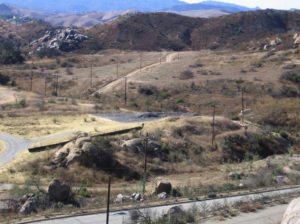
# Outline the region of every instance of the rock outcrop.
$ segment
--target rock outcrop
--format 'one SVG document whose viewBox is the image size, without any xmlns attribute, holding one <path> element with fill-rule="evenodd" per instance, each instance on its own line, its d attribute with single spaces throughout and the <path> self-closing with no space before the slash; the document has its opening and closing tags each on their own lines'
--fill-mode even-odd
<svg viewBox="0 0 300 224">
<path fill-rule="evenodd" d="M 156 193 L 159 194 L 164 192 L 168 194 L 169 195 L 171 193 L 172 187 L 171 183 L 165 183 L 161 182 L 156 189 Z"/>
<path fill-rule="evenodd" d="M 79 48 L 79 44 L 88 39 L 88 37 L 79 33 L 78 32 L 77 30 L 70 28 L 66 28 L 68 29 L 58 29 L 55 31 L 46 31 L 45 35 L 39 39 L 34 41 L 30 44 L 33 49 L 37 52 L 41 51 L 43 49 L 54 49 L 66 52 L 69 52 L 75 50 Z"/>
<path fill-rule="evenodd" d="M 68 201 L 70 196 L 71 190 L 70 186 L 66 184 L 62 184 L 59 180 L 55 179 L 53 179 L 48 188 L 48 191 L 49 197 L 51 201 L 62 202 L 66 202 Z"/>
<path fill-rule="evenodd" d="M 113 158 L 110 152 L 104 149 L 94 146 L 90 137 L 81 137 L 67 144 L 55 153 L 54 157 L 52 159 L 54 166 L 59 167 L 67 167 L 75 163 L 79 163 L 81 165 L 88 167 L 92 167 L 95 165 L 98 167 L 111 167 L 114 162 Z"/>
<path fill-rule="evenodd" d="M 135 138 L 133 139 L 124 141 L 121 146 L 122 146 L 122 148 L 128 151 L 131 151 L 135 153 L 144 153 L 144 138 Z M 162 152 L 161 151 L 161 145 L 155 141 L 149 140 L 148 145 L 148 155 L 154 157 L 161 157 Z"/>
<path fill-rule="evenodd" d="M 281 224 L 300 224 L 300 198 L 296 198 L 298 199 L 294 199 L 289 205 L 285 213 L 281 222 Z"/>
<path fill-rule="evenodd" d="M 31 199 L 28 199 L 23 205 L 20 210 L 20 213 L 26 215 L 27 215 L 33 212 L 37 212 L 37 206 L 35 202 Z"/>
</svg>

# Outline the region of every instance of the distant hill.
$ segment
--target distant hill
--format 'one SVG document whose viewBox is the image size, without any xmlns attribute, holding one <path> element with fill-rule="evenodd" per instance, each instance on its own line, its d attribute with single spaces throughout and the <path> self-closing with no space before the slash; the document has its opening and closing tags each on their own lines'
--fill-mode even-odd
<svg viewBox="0 0 300 224">
<path fill-rule="evenodd" d="M 186 5 L 187 3 L 182 2 L 178 0 L 74 0 L 70 1 L 52 0 L 51 1 L 47 0 L 0 0 L 0 3 L 6 3 L 27 9 L 34 10 L 40 10 L 50 12 L 88 12 L 103 11 L 115 11 L 133 9 L 141 11 L 154 11 L 161 10 L 165 8 L 169 8 L 176 5 Z"/>
<path fill-rule="evenodd" d="M 240 12 L 253 10 L 257 10 L 257 8 L 255 9 L 253 9 L 246 7 L 234 4 L 227 3 L 216 1 L 204 1 L 204 2 L 193 4 L 177 5 L 167 9 L 169 10 L 181 12 L 182 11 L 201 10 L 219 10 L 228 13 L 235 13 Z"/>
<path fill-rule="evenodd" d="M 246 7 L 237 5 L 213 1 L 208 1 L 197 4 L 189 4 L 176 0 L 94 0 L 87 0 L 59 1 L 55 0 L 42 3 L 47 0 L 21 0 L 10 0 L 8 4 L 0 4 L 0 19 L 4 19 L 8 21 L 14 20 L 23 23 L 28 21 L 28 18 L 43 20 L 54 26 L 67 26 L 88 27 L 104 23 L 126 14 L 141 11 L 160 11 L 173 12 L 181 15 L 204 18 L 216 17 L 242 11 L 253 10 Z M 0 0 L 0 3 L 8 1 L 8 0 Z M 12 6 L 11 4 L 15 4 L 17 6 Z M 16 15 L 16 19 L 12 17 Z"/>
</svg>

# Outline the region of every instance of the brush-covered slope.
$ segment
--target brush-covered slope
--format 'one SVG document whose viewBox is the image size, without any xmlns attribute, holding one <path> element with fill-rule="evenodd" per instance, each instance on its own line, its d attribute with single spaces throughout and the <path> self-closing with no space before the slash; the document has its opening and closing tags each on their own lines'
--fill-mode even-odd
<svg viewBox="0 0 300 224">
<path fill-rule="evenodd" d="M 145 50 L 158 50 L 163 49 L 180 50 L 189 48 L 191 45 L 191 34 L 193 30 L 201 25 L 202 21 L 201 19 L 191 18 L 169 13 L 137 13 L 124 16 L 112 22 L 91 28 L 85 31 L 87 35 L 93 38 L 90 42 L 87 42 L 90 48 L 100 49 L 111 48 Z"/>
</svg>

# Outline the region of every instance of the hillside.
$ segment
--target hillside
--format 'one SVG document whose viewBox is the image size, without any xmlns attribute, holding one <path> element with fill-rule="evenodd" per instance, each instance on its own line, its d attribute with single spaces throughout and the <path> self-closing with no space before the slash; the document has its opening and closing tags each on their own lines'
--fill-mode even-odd
<svg viewBox="0 0 300 224">
<path fill-rule="evenodd" d="M 192 49 L 215 48 L 221 48 L 238 46 L 242 43 L 247 43 L 250 41 L 258 40 L 264 38 L 269 37 L 273 35 L 299 31 L 300 29 L 300 12 L 298 11 L 291 12 L 287 11 L 269 10 L 260 10 L 252 12 L 247 12 L 239 13 L 207 20 L 203 24 L 193 31 L 192 38 Z"/>
<path fill-rule="evenodd" d="M 89 29 L 85 30 L 85 34 L 93 38 L 90 42 L 87 42 L 87 47 L 95 49 L 120 48 L 121 49 L 154 50 L 167 49 L 177 50 L 188 49 L 191 45 L 190 35 L 193 30 L 201 25 L 202 21 L 201 19 L 186 17 L 168 13 L 137 13 L 135 14 L 127 15 L 109 23 L 93 27 Z"/>
<path fill-rule="evenodd" d="M 250 45 L 250 41 L 259 41 L 273 36 L 279 34 L 286 34 L 289 32 L 296 32 L 300 30 L 300 11 L 263 10 L 244 12 L 207 19 L 193 18 L 167 13 L 138 13 L 124 16 L 117 20 L 106 24 L 93 27 L 84 31 L 86 35 L 90 36 L 92 39 L 86 47 L 93 49 L 102 49 L 113 48 L 143 50 L 152 50 L 169 49 L 174 50 L 191 49 L 196 50 L 210 48 L 232 48 L 241 47 L 245 45 Z"/>
</svg>

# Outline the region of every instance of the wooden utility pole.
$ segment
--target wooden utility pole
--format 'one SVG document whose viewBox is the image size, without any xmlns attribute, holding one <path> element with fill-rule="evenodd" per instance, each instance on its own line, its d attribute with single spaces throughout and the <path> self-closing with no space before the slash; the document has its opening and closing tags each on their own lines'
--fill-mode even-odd
<svg viewBox="0 0 300 224">
<path fill-rule="evenodd" d="M 107 200 L 107 210 L 106 214 L 107 212 L 106 220 L 106 224 L 109 224 L 109 219 L 110 205 L 110 194 L 111 182 L 111 178 L 109 175 L 108 185 Z"/>
<path fill-rule="evenodd" d="M 140 71 L 141 73 L 142 65 L 142 53 L 140 53 Z"/>
<path fill-rule="evenodd" d="M 58 73 L 56 73 L 56 90 L 55 93 L 57 97 L 58 95 Z"/>
<path fill-rule="evenodd" d="M 90 76 L 90 86 L 92 89 L 93 85 L 93 63 L 91 63 Z"/>
<path fill-rule="evenodd" d="M 178 52 L 178 61 L 179 59 L 179 50 Z"/>
<path fill-rule="evenodd" d="M 116 74 L 118 80 L 119 73 L 118 75 L 119 71 L 119 58 L 117 55 L 117 59 L 116 62 L 117 60 L 116 69 Z"/>
<path fill-rule="evenodd" d="M 215 119 L 216 107 L 217 106 L 213 105 L 213 115 L 212 130 L 212 146 L 214 149 L 215 141 Z"/>
<path fill-rule="evenodd" d="M 162 61 L 162 52 L 160 52 L 160 65 Z"/>
<path fill-rule="evenodd" d="M 125 76 L 125 83 L 124 96 L 124 103 L 126 106 L 127 102 L 127 76 Z"/>
<path fill-rule="evenodd" d="M 45 80 L 44 87 L 44 94 L 46 97 L 47 93 L 47 78 L 45 75 L 45 78 L 44 82 Z"/>
<path fill-rule="evenodd" d="M 242 112 L 241 110 L 242 117 L 242 125 L 244 125 L 244 88 L 241 89 L 242 93 L 242 99 L 240 100 L 242 100 L 241 104 L 242 102 Z"/>
<path fill-rule="evenodd" d="M 143 187 L 143 197 L 145 193 L 145 186 L 147 178 L 147 164 L 148 148 L 148 134 L 147 132 L 146 137 L 144 141 L 144 172 Z"/>
<path fill-rule="evenodd" d="M 31 72 L 30 81 L 30 91 L 34 90 L 33 89 L 33 72 Z"/>
</svg>

